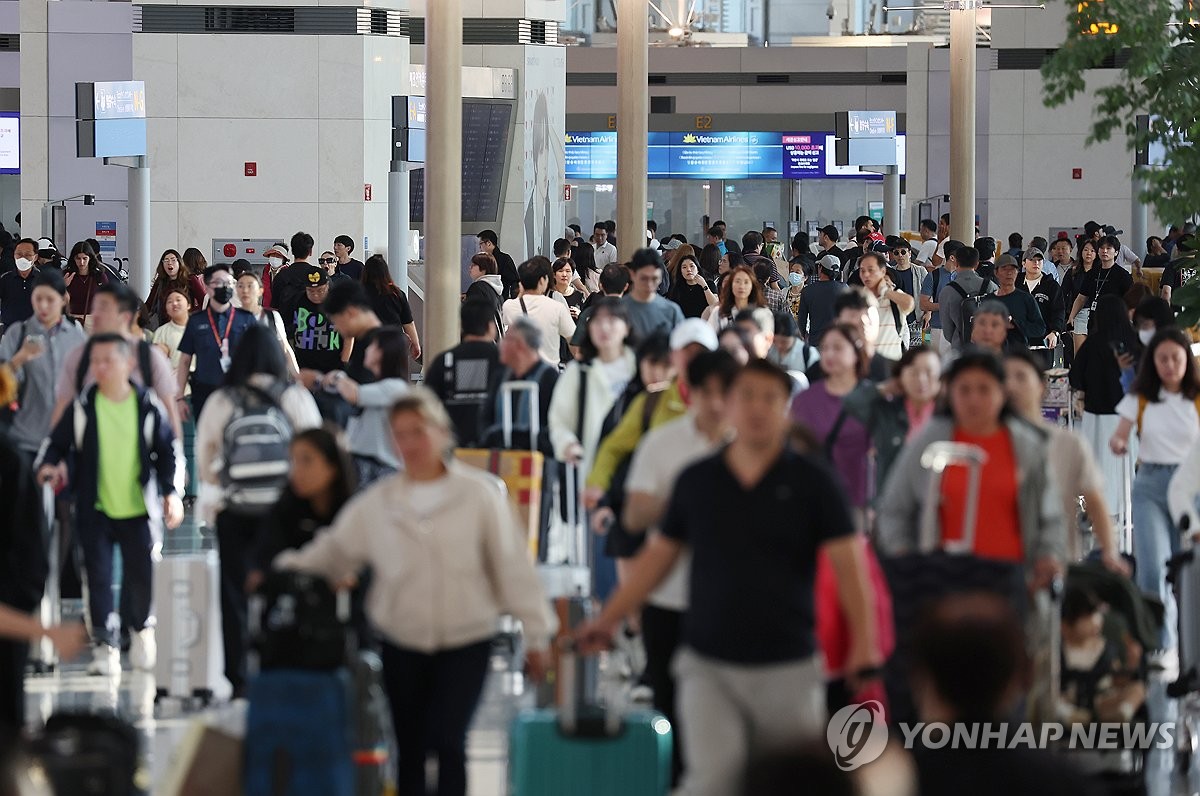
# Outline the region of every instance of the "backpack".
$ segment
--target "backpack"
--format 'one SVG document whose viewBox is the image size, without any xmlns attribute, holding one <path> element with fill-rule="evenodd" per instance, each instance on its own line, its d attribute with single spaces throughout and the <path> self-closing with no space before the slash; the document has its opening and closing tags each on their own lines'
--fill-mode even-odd
<svg viewBox="0 0 1200 796">
<path fill-rule="evenodd" d="M 277 503 L 285 488 L 290 467 L 289 449 L 293 428 L 279 404 L 285 385 L 277 382 L 270 390 L 263 390 L 249 385 L 233 389 L 230 398 L 236 408 L 224 431 L 220 481 L 224 490 L 227 510 L 242 516 L 255 517 L 263 516 Z"/>
<path fill-rule="evenodd" d="M 959 325 L 962 343 L 966 344 L 970 342 L 972 333 L 974 316 L 980 303 L 989 296 L 988 288 L 991 283 L 991 278 L 985 277 L 980 287 L 979 292 L 970 294 L 957 282 L 950 282 L 948 285 L 963 297 L 960 306 L 960 321 Z"/>
<path fill-rule="evenodd" d="M 150 391 L 154 390 L 153 370 L 151 358 L 151 344 L 142 339 L 137 341 L 137 358 L 138 370 L 141 376 L 143 387 Z M 76 371 L 75 382 L 75 394 L 82 394 L 90 365 L 90 355 L 92 344 L 92 337 L 84 344 Z"/>
</svg>

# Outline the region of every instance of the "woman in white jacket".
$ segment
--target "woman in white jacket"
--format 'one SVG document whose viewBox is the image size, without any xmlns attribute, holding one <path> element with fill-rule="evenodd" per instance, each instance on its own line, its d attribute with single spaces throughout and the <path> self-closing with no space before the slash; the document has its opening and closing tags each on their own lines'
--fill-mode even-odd
<svg viewBox="0 0 1200 796">
<path fill-rule="evenodd" d="M 587 336 L 580 347 L 581 359 L 568 364 L 556 383 L 550 406 L 548 419 L 550 436 L 556 459 L 578 466 L 581 479 L 586 479 L 599 446 L 603 423 L 613 405 L 637 372 L 636 356 L 627 343 L 630 328 L 625 307 L 618 298 L 605 298 L 596 302 L 586 328 Z"/>
<path fill-rule="evenodd" d="M 555 622 L 500 480 L 453 460 L 451 421 L 434 394 L 425 388 L 414 388 L 396 402 L 390 412 L 391 434 L 404 471 L 381 480 L 347 504 L 333 525 L 301 550 L 280 553 L 275 566 L 319 573 L 334 583 L 348 582 L 367 564 L 374 574 L 366 598 L 367 616 L 381 636 L 384 683 L 392 714 L 398 751 L 398 792 L 426 794 L 426 755 L 433 754 L 438 761 L 438 794 L 466 794 L 465 736 L 480 697 L 489 666 L 491 645 L 499 616 L 508 612 L 522 622 L 528 646 L 527 663 L 533 677 L 540 676 Z"/>
<path fill-rule="evenodd" d="M 248 642 L 248 605 L 244 585 L 253 565 L 253 556 L 263 524 L 261 517 L 241 515 L 227 510 L 221 480 L 225 459 L 226 428 L 248 401 L 270 398 L 288 419 L 293 432 L 320 426 L 322 420 L 312 395 L 301 386 L 291 383 L 277 342 L 270 330 L 261 325 L 246 330 L 236 349 L 223 386 L 210 397 L 197 420 L 196 441 L 197 468 L 201 483 L 197 512 L 210 525 L 215 521 L 220 570 L 222 623 L 225 655 L 225 674 L 232 684 L 235 696 L 240 695 L 246 685 Z"/>
</svg>

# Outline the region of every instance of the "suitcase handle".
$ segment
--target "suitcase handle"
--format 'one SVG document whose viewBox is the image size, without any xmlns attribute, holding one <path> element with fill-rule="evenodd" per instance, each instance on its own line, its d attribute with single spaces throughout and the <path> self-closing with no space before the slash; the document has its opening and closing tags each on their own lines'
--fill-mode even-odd
<svg viewBox="0 0 1200 796">
<path fill-rule="evenodd" d="M 530 435 L 530 452 L 536 452 L 538 448 L 538 438 L 540 434 L 540 384 L 535 381 L 504 381 L 500 386 L 503 442 L 506 449 L 512 449 L 512 443 L 515 421 L 513 405 L 513 393 L 528 392 Z"/>
<path fill-rule="evenodd" d="M 972 444 L 943 441 L 931 443 L 922 454 L 920 462 L 922 467 L 931 471 L 919 538 L 919 550 L 926 552 L 940 548 L 949 553 L 970 554 L 974 549 L 982 468 L 988 457 L 982 448 Z M 957 465 L 968 467 L 968 488 L 961 540 L 947 542 L 940 531 L 938 511 L 941 504 L 941 485 L 946 468 Z"/>
<path fill-rule="evenodd" d="M 558 640 L 559 656 L 559 668 L 557 673 L 563 698 L 558 706 L 558 722 L 560 730 L 567 736 L 604 737 L 612 738 L 620 735 L 623 727 L 623 711 L 593 703 L 583 704 L 586 695 L 579 693 L 576 674 L 579 654 L 574 639 L 569 636 L 564 636 Z"/>
</svg>

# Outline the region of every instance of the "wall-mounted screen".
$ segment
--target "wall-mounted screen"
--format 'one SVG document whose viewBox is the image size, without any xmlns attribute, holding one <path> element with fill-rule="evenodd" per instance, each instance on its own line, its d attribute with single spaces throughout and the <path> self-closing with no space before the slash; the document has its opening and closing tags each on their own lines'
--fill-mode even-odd
<svg viewBox="0 0 1200 796">
<path fill-rule="evenodd" d="M 512 101 L 489 101 L 468 99 L 463 101 L 462 176 L 462 222 L 493 222 L 499 217 L 501 192 L 508 163 L 509 142 L 513 110 Z M 416 169 L 410 172 L 410 222 L 424 222 L 425 169 Z M 414 141 L 410 130 L 410 147 Z"/>
<path fill-rule="evenodd" d="M 650 132 L 648 136 L 648 174 L 649 178 L 694 179 L 786 179 L 833 178 L 882 179 L 879 175 L 861 171 L 856 167 L 840 167 L 835 164 L 834 135 L 829 132 L 731 132 L 724 133 L 680 132 Z M 617 133 L 613 131 L 595 132 L 568 132 L 565 139 L 567 180 L 616 179 Z M 904 175 L 905 135 L 897 136 L 897 160 Z"/>
<path fill-rule="evenodd" d="M 20 115 L 16 112 L 0 112 L 0 174 L 16 175 L 20 173 Z"/>
</svg>

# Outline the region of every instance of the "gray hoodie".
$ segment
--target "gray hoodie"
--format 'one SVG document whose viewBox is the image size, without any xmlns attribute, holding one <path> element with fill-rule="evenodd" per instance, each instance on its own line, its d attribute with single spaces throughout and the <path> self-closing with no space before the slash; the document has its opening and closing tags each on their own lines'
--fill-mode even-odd
<svg viewBox="0 0 1200 796">
<path fill-rule="evenodd" d="M 47 331 L 35 316 L 7 327 L 0 342 L 0 362 L 10 362 L 29 336 L 43 337 L 43 353 L 27 362 L 15 372 L 19 385 L 19 409 L 14 418 L 12 429 L 13 438 L 21 449 L 35 453 L 50 430 L 50 422 L 55 402 L 56 382 L 66 356 L 84 343 L 87 337 L 82 329 L 72 321 L 65 318 L 56 326 Z"/>
<path fill-rule="evenodd" d="M 1066 524 L 1062 512 L 1058 489 L 1048 464 L 1047 449 L 1049 439 L 1045 431 L 1016 416 L 1010 416 L 1003 421 L 1010 435 L 1017 466 L 1017 485 L 1021 534 L 1027 565 L 1031 567 L 1042 556 L 1054 555 L 1061 562 L 1067 562 Z M 923 430 L 904 446 L 895 462 L 878 503 L 878 543 L 881 553 L 887 557 L 928 550 L 919 550 L 922 522 L 930 519 L 926 512 L 937 508 L 925 506 L 931 472 L 921 466 L 920 458 L 930 443 L 954 439 L 954 423 L 950 418 L 936 417 L 929 421 Z"/>
</svg>

